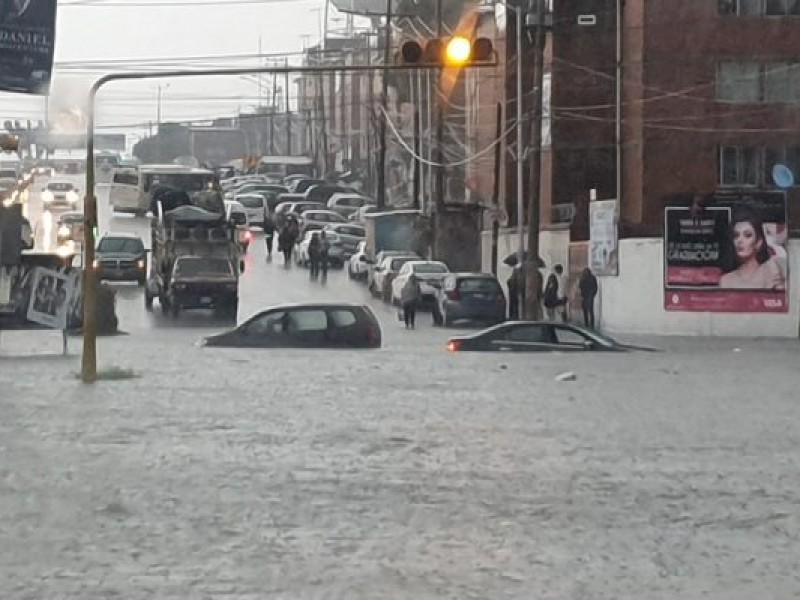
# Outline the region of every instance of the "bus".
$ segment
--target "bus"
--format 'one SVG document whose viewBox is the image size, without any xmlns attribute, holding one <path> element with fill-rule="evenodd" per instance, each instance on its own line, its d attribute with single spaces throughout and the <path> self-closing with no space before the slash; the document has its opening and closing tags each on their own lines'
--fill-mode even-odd
<svg viewBox="0 0 800 600">
<path fill-rule="evenodd" d="M 258 169 L 258 173 L 266 175 L 277 181 L 282 181 L 285 176 L 296 174 L 303 174 L 312 177 L 315 171 L 313 159 L 305 156 L 262 156 L 259 162 Z"/>
<path fill-rule="evenodd" d="M 184 191 L 191 196 L 195 194 L 218 186 L 218 179 L 214 172 L 209 170 L 171 164 L 169 165 L 142 165 L 138 167 L 123 167 L 114 170 L 110 187 L 109 196 L 112 209 L 116 212 L 130 213 L 140 216 L 145 216 L 150 207 L 150 193 L 158 186 L 165 186 Z"/>
</svg>

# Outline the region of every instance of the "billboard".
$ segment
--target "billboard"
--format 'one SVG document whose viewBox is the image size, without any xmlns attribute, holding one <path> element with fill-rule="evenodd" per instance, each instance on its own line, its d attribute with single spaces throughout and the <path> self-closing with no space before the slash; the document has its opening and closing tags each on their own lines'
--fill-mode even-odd
<svg viewBox="0 0 800 600">
<path fill-rule="evenodd" d="M 46 328 L 65 329 L 79 327 L 82 320 L 82 305 L 79 284 L 79 274 L 76 269 L 56 264 L 56 260 L 38 261 L 42 266 L 37 263 L 0 267 L 0 331 L 6 330 Z"/>
<path fill-rule="evenodd" d="M 590 214 L 590 227 L 589 268 L 598 276 L 618 276 L 618 243 L 617 220 L 617 200 L 612 200 L 591 201 L 589 206 Z"/>
<path fill-rule="evenodd" d="M 54 50 L 57 0 L 0 0 L 0 91 L 5 91 L 35 94 L 48 94 L 50 84 Z"/>
<path fill-rule="evenodd" d="M 669 206 L 665 208 L 665 309 L 669 311 L 688 311 L 750 313 L 788 313 L 788 240 L 786 195 L 782 192 L 754 192 L 735 194 L 720 194 L 695 198 L 691 205 Z"/>
</svg>

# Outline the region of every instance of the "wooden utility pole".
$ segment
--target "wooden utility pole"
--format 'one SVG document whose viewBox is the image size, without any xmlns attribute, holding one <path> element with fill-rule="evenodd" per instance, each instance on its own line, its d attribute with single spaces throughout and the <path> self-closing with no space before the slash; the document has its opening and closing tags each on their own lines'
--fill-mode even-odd
<svg viewBox="0 0 800 600">
<path fill-rule="evenodd" d="M 542 277 L 539 270 L 540 258 L 539 254 L 541 169 L 542 121 L 544 69 L 544 53 L 546 37 L 545 21 L 545 0 L 533 0 L 536 4 L 534 44 L 534 99 L 531 140 L 530 189 L 528 212 L 528 259 L 525 265 L 525 299 L 524 314 L 527 319 L 540 319 L 542 315 L 541 301 L 542 287 Z M 518 102 L 523 101 L 519 97 Z"/>
<path fill-rule="evenodd" d="M 289 66 L 288 57 L 285 60 L 285 66 L 287 70 L 285 74 L 285 104 L 286 120 L 287 142 L 286 147 L 288 156 L 292 155 L 293 146 L 292 133 L 292 116 L 290 102 L 290 78 L 288 70 Z"/>
<path fill-rule="evenodd" d="M 492 223 L 491 269 L 492 274 L 497 275 L 498 267 L 498 250 L 499 228 L 500 224 L 498 215 L 500 206 L 499 202 L 500 176 L 503 143 L 497 143 L 495 146 L 494 159 L 494 174 L 492 202 L 495 213 Z M 496 110 L 496 134 L 495 139 L 499 140 L 502 135 L 503 104 L 498 102 Z"/>
<path fill-rule="evenodd" d="M 384 208 L 386 205 L 386 171 L 387 137 L 388 101 L 388 76 L 389 72 L 387 68 L 391 59 L 391 31 L 392 9 L 393 0 L 387 0 L 387 6 L 385 32 L 384 39 L 384 70 L 382 74 L 382 86 L 381 101 L 382 113 L 380 116 L 380 149 L 377 168 L 378 170 L 377 204 L 378 208 Z"/>
<path fill-rule="evenodd" d="M 443 99 L 439 96 L 441 79 L 441 69 L 437 69 L 433 88 L 432 89 L 437 109 L 436 112 L 436 125 L 435 142 L 434 161 L 440 165 L 444 163 L 443 143 L 444 131 L 444 114 Z M 443 166 L 437 166 L 435 169 L 435 198 L 436 214 L 444 213 L 445 199 L 445 171 Z M 441 39 L 443 34 L 443 15 L 442 6 L 443 0 L 436 0 L 436 10 L 435 14 L 437 38 Z"/>
</svg>

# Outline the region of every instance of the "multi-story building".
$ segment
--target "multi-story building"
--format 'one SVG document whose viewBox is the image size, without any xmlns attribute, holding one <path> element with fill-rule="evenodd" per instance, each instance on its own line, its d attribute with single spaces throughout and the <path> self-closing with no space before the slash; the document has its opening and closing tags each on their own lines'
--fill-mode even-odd
<svg viewBox="0 0 800 600">
<path fill-rule="evenodd" d="M 552 143 L 542 149 L 542 253 L 547 263 L 564 262 L 576 274 L 587 264 L 590 234 L 590 198 L 616 200 L 618 219 L 618 276 L 601 277 L 603 324 L 611 329 L 659 333 L 797 335 L 800 312 L 800 244 L 787 238 L 800 230 L 800 192 L 795 185 L 783 190 L 773 178 L 775 164 L 785 165 L 800 182 L 800 1 L 775 0 L 576 0 L 553 3 L 553 27 L 545 54 L 549 78 Z M 780 282 L 742 291 L 724 290 L 725 252 L 734 252 L 733 239 L 716 239 L 688 229 L 677 234 L 666 226 L 665 209 L 671 206 L 699 222 L 712 216 L 754 210 L 785 195 L 788 217 L 761 217 L 772 262 L 781 264 Z M 718 263 L 675 266 L 671 252 L 681 246 L 680 235 L 720 254 Z M 670 280 L 679 272 L 701 278 L 695 282 Z"/>
</svg>

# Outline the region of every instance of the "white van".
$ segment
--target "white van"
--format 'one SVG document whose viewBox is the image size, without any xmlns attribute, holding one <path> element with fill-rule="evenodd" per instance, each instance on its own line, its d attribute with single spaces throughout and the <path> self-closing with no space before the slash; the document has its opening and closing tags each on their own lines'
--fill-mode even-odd
<svg viewBox="0 0 800 600">
<path fill-rule="evenodd" d="M 213 171 L 177 165 L 144 165 L 137 167 L 129 167 L 119 168 L 114 171 L 110 187 L 109 198 L 113 211 L 131 213 L 142 216 L 146 214 L 150 208 L 151 191 L 159 186 L 166 186 L 187 192 L 190 196 L 198 192 L 204 191 L 216 185 L 216 176 Z"/>
<path fill-rule="evenodd" d="M 239 201 L 224 200 L 227 220 L 235 226 L 237 234 L 237 240 L 241 247 L 243 252 L 247 252 L 252 236 L 250 229 L 250 223 L 246 209 Z"/>
</svg>

